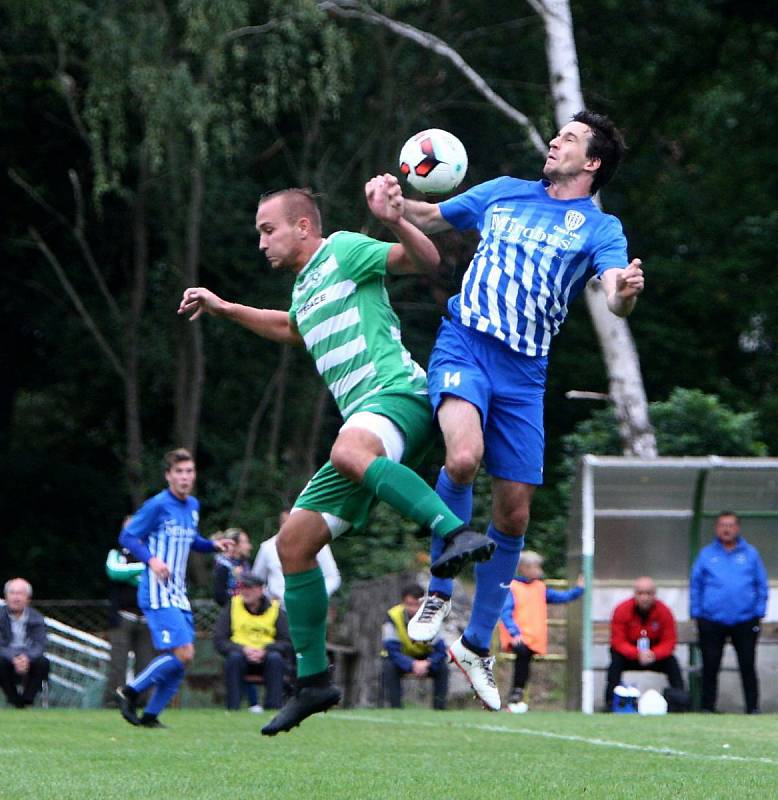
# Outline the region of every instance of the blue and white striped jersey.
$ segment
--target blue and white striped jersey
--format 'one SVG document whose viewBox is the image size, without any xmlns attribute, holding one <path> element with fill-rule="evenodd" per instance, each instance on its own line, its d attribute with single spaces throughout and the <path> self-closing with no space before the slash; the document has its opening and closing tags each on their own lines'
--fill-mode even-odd
<svg viewBox="0 0 778 800">
<path fill-rule="evenodd" d="M 166 583 L 160 582 L 148 565 L 142 575 L 138 591 L 138 602 L 141 610 L 174 607 L 189 611 L 191 607 L 187 596 L 185 579 L 189 552 L 192 547 L 197 550 L 208 552 L 215 550 L 213 544 L 198 534 L 199 514 L 199 501 L 192 496 L 180 501 L 168 488 L 144 502 L 121 533 L 120 542 L 134 553 L 146 546 L 151 556 L 155 556 L 165 562 L 170 570 L 170 576 Z"/>
<path fill-rule="evenodd" d="M 448 302 L 451 317 L 468 327 L 493 335 L 516 351 L 531 356 L 545 356 L 568 311 L 568 305 L 582 290 L 593 275 L 601 276 L 608 268 L 627 267 L 627 245 L 619 219 L 601 212 L 590 198 L 558 200 L 548 196 L 545 181 L 527 181 L 509 177 L 502 177 L 479 185 L 438 205 L 443 217 L 455 229 L 479 229 L 481 239 L 463 280 L 461 292 Z"/>
</svg>

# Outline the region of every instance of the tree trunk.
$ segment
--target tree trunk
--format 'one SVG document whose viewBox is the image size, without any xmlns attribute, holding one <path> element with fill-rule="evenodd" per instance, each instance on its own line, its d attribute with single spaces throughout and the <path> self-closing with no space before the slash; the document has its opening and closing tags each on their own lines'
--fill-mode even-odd
<svg viewBox="0 0 778 800">
<path fill-rule="evenodd" d="M 133 225 L 133 273 L 129 311 L 127 319 L 125 340 L 126 352 L 125 402 L 127 447 L 127 475 L 130 494 L 135 507 L 139 506 L 143 499 L 142 450 L 142 434 L 140 416 L 139 365 L 139 330 L 146 297 L 148 262 L 148 234 L 146 221 L 149 166 L 145 148 L 141 148 L 139 159 L 139 174 Z"/>
<path fill-rule="evenodd" d="M 254 457 L 260 424 L 275 392 L 277 383 L 280 377 L 280 366 L 268 382 L 250 421 L 245 439 L 244 452 L 240 475 L 238 480 L 236 493 L 231 514 L 232 520 L 237 519 L 241 511 L 248 486 L 252 462 Z"/>
<path fill-rule="evenodd" d="M 586 301 L 601 348 L 609 379 L 609 393 L 618 419 L 624 454 L 651 458 L 657 455 L 656 442 L 649 418 L 648 406 L 636 347 L 626 320 L 610 313 L 607 307 L 605 295 L 598 281 L 592 280 L 586 290 Z M 581 85 L 569 0 L 530 0 L 542 17 L 546 33 L 546 48 L 551 89 L 558 127 L 568 123 L 574 114 L 585 108 Z"/>
<path fill-rule="evenodd" d="M 205 370 L 201 323 L 197 321 L 184 326 L 179 341 L 175 394 L 176 400 L 175 418 L 176 446 L 185 447 L 194 453 L 196 449 Z M 183 287 L 198 286 L 204 185 L 201 159 L 197 145 L 193 144 L 192 164 L 190 172 L 190 192 L 186 231 L 186 246 L 183 270 Z"/>
<path fill-rule="evenodd" d="M 279 447 L 283 424 L 288 376 L 291 357 L 291 345 L 284 343 L 281 348 L 281 355 L 278 368 L 278 377 L 269 433 L 266 455 L 268 467 L 273 470 L 278 466 Z"/>
<path fill-rule="evenodd" d="M 315 470 L 319 466 L 316 459 L 322 429 L 329 396 L 329 389 L 327 385 L 321 385 L 313 412 L 307 443 L 305 454 L 304 473 L 306 476 L 313 475 Z"/>
</svg>

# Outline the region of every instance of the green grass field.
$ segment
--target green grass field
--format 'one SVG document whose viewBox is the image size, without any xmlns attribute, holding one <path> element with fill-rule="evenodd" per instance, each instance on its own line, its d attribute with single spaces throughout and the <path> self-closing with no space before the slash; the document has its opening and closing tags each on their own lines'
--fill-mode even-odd
<svg viewBox="0 0 778 800">
<path fill-rule="evenodd" d="M 773 716 L 685 715 L 655 718 L 535 712 L 521 717 L 477 711 L 437 713 L 423 710 L 341 711 L 311 719 L 292 733 L 267 740 L 258 730 L 269 715 L 231 714 L 221 711 L 167 711 L 165 731 L 131 728 L 114 711 L 6 710 L 0 712 L 0 798 L 11 800 L 205 799 L 326 798 L 448 799 L 505 798 L 581 799 L 692 798 L 775 798 L 778 794 L 778 720 Z"/>
</svg>

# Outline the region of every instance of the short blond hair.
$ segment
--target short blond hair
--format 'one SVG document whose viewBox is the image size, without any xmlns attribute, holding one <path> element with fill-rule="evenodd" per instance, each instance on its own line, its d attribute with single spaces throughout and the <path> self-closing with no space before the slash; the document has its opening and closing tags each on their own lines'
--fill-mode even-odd
<svg viewBox="0 0 778 800">
<path fill-rule="evenodd" d="M 244 529 L 237 527 L 231 527 L 226 529 L 222 532 L 220 532 L 220 536 L 225 539 L 227 539 L 235 543 L 237 543 L 242 533 L 244 535 L 250 540 L 248 533 Z"/>
<path fill-rule="evenodd" d="M 305 218 L 309 220 L 314 231 L 320 235 L 322 231 L 322 224 L 321 213 L 315 196 L 309 189 L 292 187 L 263 195 L 259 202 L 259 206 L 270 200 L 278 198 L 282 200 L 285 217 L 292 226 L 301 218 Z"/>
<path fill-rule="evenodd" d="M 520 566 L 531 566 L 535 565 L 543 567 L 544 557 L 535 551 L 529 550 L 523 550 L 521 553 L 519 563 Z"/>
</svg>

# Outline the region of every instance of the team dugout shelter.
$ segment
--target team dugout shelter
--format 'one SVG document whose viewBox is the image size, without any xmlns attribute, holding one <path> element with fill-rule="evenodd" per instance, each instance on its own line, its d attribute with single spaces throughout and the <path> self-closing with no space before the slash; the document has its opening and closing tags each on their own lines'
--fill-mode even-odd
<svg viewBox="0 0 778 800">
<path fill-rule="evenodd" d="M 605 672 L 610 661 L 609 622 L 615 605 L 632 595 L 634 579 L 647 574 L 657 582 L 657 597 L 669 606 L 678 622 L 679 642 L 675 653 L 694 696 L 699 679 L 699 657 L 696 651 L 694 625 L 689 619 L 689 575 L 698 550 L 714 539 L 714 521 L 722 510 L 734 511 L 740 518 L 742 536 L 759 550 L 770 580 L 770 598 L 757 656 L 763 711 L 778 710 L 778 602 L 778 458 L 672 457 L 641 459 L 630 457 L 585 455 L 580 459 L 572 491 L 568 533 L 568 577 L 572 582 L 583 572 L 587 588 L 581 602 L 569 606 L 568 631 L 568 707 L 590 713 L 603 707 Z M 742 711 L 742 691 L 732 648 L 727 646 L 719 683 L 719 709 Z M 645 672 L 625 674 L 642 689 L 665 687 L 664 676 Z"/>
</svg>

